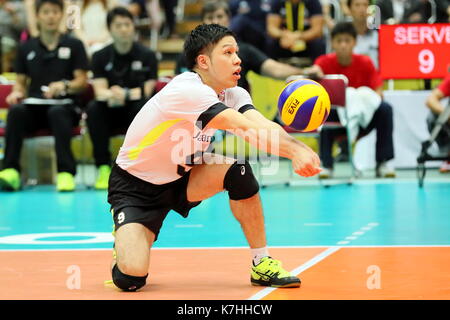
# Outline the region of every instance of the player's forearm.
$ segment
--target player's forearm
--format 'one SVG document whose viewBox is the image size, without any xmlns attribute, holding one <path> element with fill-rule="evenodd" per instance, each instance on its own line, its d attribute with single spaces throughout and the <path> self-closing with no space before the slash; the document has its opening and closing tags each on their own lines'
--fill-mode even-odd
<svg viewBox="0 0 450 320">
<path fill-rule="evenodd" d="M 252 122 L 251 126 L 237 128 L 231 131 L 233 133 L 240 137 L 262 151 L 278 156 L 290 159 L 293 159 L 300 149 L 307 147 L 305 145 L 285 132 L 283 128 L 274 122 L 268 121 L 265 124 Z"/>
</svg>

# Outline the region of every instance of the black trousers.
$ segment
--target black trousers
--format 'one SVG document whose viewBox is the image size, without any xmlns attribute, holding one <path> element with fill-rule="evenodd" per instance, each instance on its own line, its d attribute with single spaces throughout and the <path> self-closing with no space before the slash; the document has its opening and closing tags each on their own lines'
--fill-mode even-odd
<svg viewBox="0 0 450 320">
<path fill-rule="evenodd" d="M 67 172 L 76 175 L 76 163 L 71 148 L 71 141 L 73 128 L 78 125 L 80 118 L 80 113 L 76 107 L 72 105 L 56 105 L 46 106 L 18 104 L 10 107 L 8 111 L 7 122 L 6 126 L 4 168 L 13 168 L 20 171 L 20 157 L 23 141 L 26 136 L 32 134 L 41 129 L 50 129 L 55 139 L 55 148 L 57 159 L 57 168 L 58 172 Z"/>
<path fill-rule="evenodd" d="M 368 126 L 365 128 L 360 127 L 358 137 L 364 136 L 370 133 L 374 129 L 376 129 L 376 162 L 379 163 L 390 160 L 394 158 L 393 135 L 393 114 L 392 107 L 386 102 L 382 101 L 380 105 L 374 114 L 372 119 Z M 338 135 L 346 134 L 345 128 L 340 128 L 338 129 L 323 129 L 320 133 L 320 145 L 319 143 L 321 163 L 324 168 L 333 168 L 332 146 L 335 139 Z M 327 121 L 338 121 L 337 112 L 333 109 Z"/>
<path fill-rule="evenodd" d="M 142 99 L 138 101 L 128 102 L 126 106 L 113 108 L 108 107 L 107 103 L 99 101 L 91 101 L 87 107 L 87 123 L 92 143 L 93 143 L 93 150 L 96 166 L 105 165 L 111 165 L 110 138 L 112 135 L 119 134 L 124 134 L 136 115 L 145 103 Z"/>
</svg>

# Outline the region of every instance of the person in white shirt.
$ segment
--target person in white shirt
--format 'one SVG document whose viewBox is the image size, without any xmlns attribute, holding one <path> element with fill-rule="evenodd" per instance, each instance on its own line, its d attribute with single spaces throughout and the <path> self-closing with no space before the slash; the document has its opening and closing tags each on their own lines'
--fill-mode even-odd
<svg viewBox="0 0 450 320">
<path fill-rule="evenodd" d="M 356 44 L 354 48 L 354 53 L 366 55 L 370 57 L 376 69 L 379 69 L 378 48 L 378 30 L 376 29 L 377 25 L 371 26 L 374 28 L 369 29 L 368 24 L 368 9 L 370 4 L 369 0 L 348 0 L 348 6 L 349 6 L 353 24 L 357 32 L 357 38 Z"/>
<path fill-rule="evenodd" d="M 233 34 L 229 29 L 215 24 L 203 24 L 194 29 L 185 41 L 184 50 L 189 71 L 177 76 L 143 106 L 129 127 L 110 177 L 108 195 L 115 226 L 114 258 L 112 264 L 112 278 L 114 284 L 124 291 L 135 291 L 145 285 L 147 280 L 151 246 L 157 238 L 164 219 L 170 210 L 174 210 L 184 217 L 188 216 L 190 210 L 203 200 L 223 191 L 228 191 L 231 210 L 240 224 L 249 244 L 253 260 L 251 279 L 253 285 L 280 287 L 300 287 L 300 279 L 283 269 L 280 262 L 271 258 L 267 248 L 262 207 L 259 195 L 259 186 L 248 161 L 233 159 L 207 152 L 216 130 L 226 130 L 244 138 L 257 147 L 273 154 L 291 159 L 293 168 L 297 174 L 307 177 L 320 173 L 320 159 L 310 148 L 290 136 L 278 125 L 266 119 L 253 107 L 251 98 L 247 91 L 237 86 L 241 69 L 237 43 Z"/>
</svg>

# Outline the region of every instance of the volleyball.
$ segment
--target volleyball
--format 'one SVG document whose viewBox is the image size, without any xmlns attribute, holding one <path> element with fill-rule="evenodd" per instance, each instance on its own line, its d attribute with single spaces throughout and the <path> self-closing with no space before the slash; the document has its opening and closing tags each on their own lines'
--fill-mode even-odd
<svg viewBox="0 0 450 320">
<path fill-rule="evenodd" d="M 304 132 L 309 132 L 315 130 L 325 122 L 330 112 L 330 99 L 328 93 L 322 85 L 315 81 L 308 79 L 299 79 L 290 82 L 283 88 L 279 96 L 278 103 L 279 112 L 283 123 L 292 128 Z"/>
</svg>

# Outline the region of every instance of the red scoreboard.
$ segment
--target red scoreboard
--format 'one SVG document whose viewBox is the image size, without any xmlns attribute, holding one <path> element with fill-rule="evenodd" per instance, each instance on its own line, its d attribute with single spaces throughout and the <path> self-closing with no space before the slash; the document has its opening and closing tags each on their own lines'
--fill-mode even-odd
<svg viewBox="0 0 450 320">
<path fill-rule="evenodd" d="M 382 79 L 420 79 L 443 78 L 448 71 L 450 64 L 450 24 L 402 24 L 400 25 L 381 25 L 379 33 L 379 55 L 380 71 Z"/>
</svg>

